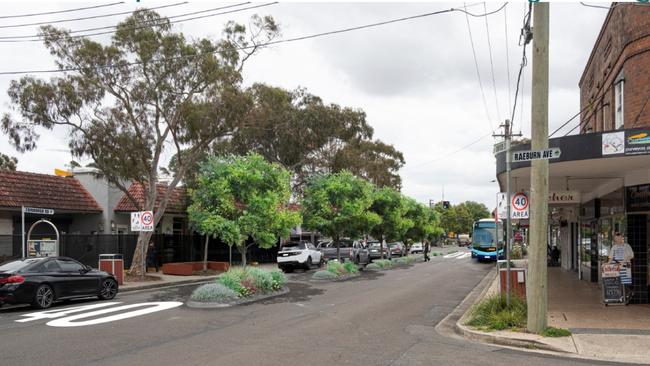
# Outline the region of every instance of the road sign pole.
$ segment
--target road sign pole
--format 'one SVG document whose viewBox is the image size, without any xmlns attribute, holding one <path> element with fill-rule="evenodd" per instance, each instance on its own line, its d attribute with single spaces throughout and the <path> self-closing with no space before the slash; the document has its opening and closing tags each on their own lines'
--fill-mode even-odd
<svg viewBox="0 0 650 366">
<path fill-rule="evenodd" d="M 21 219 L 22 223 L 21 230 L 21 238 L 22 246 L 21 244 L 22 250 L 22 259 L 25 259 L 25 244 L 26 246 L 25 239 L 25 207 L 21 205 Z"/>
</svg>

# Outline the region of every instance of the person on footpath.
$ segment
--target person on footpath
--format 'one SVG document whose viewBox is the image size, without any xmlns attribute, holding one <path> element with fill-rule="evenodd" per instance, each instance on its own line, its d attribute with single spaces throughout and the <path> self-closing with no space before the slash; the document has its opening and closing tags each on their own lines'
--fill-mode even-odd
<svg viewBox="0 0 650 366">
<path fill-rule="evenodd" d="M 632 284 L 632 261 L 634 258 L 634 253 L 632 248 L 629 244 L 625 242 L 623 235 L 619 232 L 614 233 L 614 242 L 609 254 L 609 258 L 610 262 L 614 262 L 621 263 L 620 275 L 622 284 L 629 288 Z"/>
<path fill-rule="evenodd" d="M 159 269 L 157 259 L 157 253 L 153 240 L 149 241 L 149 245 L 147 253 L 147 267 L 152 266 L 154 267 L 157 273 Z"/>
<path fill-rule="evenodd" d="M 424 254 L 424 261 L 426 262 L 430 261 L 429 252 L 430 248 L 429 241 L 426 241 L 425 239 L 424 244 L 423 252 Z"/>
</svg>

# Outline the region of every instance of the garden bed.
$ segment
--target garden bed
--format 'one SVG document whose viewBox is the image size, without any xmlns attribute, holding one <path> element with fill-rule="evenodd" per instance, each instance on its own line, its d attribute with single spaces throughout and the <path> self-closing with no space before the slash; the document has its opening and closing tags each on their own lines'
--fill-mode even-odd
<svg viewBox="0 0 650 366">
<path fill-rule="evenodd" d="M 174 263 L 167 263 L 163 264 L 162 269 L 163 274 L 172 275 L 189 276 L 194 274 L 194 272 L 203 270 L 203 262 L 176 262 Z M 229 264 L 225 262 L 208 261 L 207 266 L 209 270 L 224 272 L 229 270 Z"/>
<path fill-rule="evenodd" d="M 327 269 L 318 271 L 312 276 L 311 280 L 321 282 L 340 281 L 344 281 L 349 279 L 354 278 L 359 276 L 359 270 L 356 264 L 352 262 L 341 263 L 337 261 L 329 261 L 326 268 Z"/>
<path fill-rule="evenodd" d="M 188 307 L 203 308 L 219 308 L 245 304 L 285 294 L 290 291 L 286 286 L 286 277 L 280 270 L 268 271 L 258 268 L 247 267 L 231 269 L 227 272 L 223 274 L 214 282 L 203 285 L 194 290 L 187 304 Z"/>
</svg>

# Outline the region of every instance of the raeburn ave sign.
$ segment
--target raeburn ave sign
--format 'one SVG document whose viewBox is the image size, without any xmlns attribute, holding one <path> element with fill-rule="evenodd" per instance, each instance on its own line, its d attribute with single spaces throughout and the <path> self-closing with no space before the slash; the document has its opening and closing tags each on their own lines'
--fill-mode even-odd
<svg viewBox="0 0 650 366">
<path fill-rule="evenodd" d="M 549 149 L 534 151 L 519 151 L 513 152 L 513 162 L 520 162 L 536 160 L 552 159 L 559 158 L 561 154 L 561 150 L 558 148 L 549 148 Z"/>
</svg>

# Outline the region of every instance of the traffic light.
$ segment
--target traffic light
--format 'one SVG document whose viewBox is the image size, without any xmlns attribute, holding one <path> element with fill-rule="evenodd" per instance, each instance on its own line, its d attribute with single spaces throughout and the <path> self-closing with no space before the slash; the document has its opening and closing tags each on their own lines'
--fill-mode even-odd
<svg viewBox="0 0 650 366">
<path fill-rule="evenodd" d="M 450 207 L 450 202 L 448 201 L 443 201 L 442 204 L 444 209 L 449 209 Z"/>
</svg>

